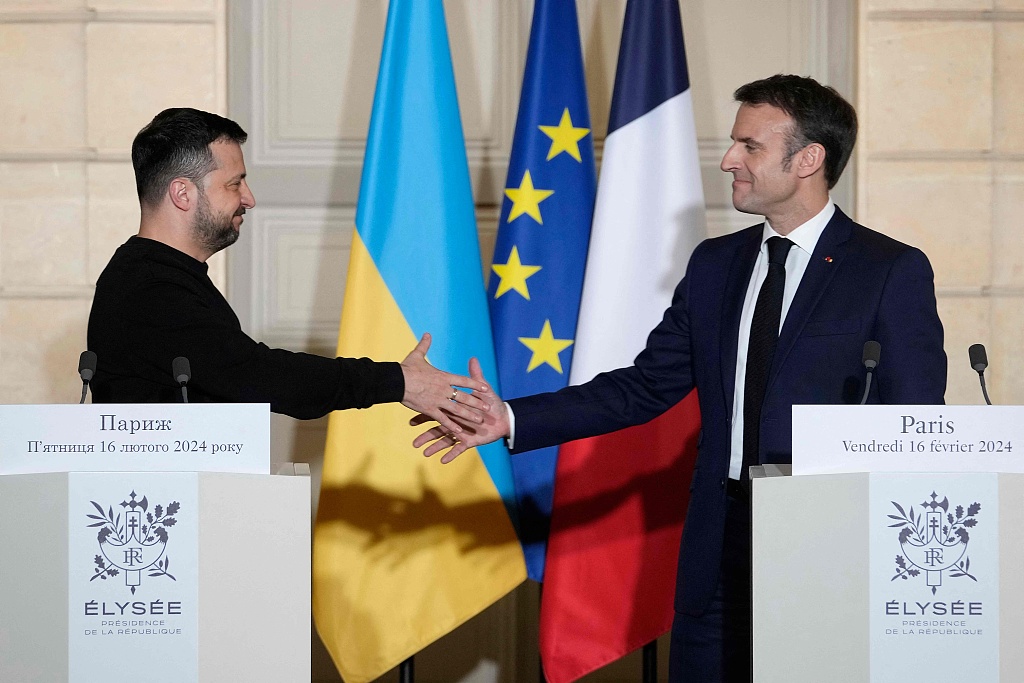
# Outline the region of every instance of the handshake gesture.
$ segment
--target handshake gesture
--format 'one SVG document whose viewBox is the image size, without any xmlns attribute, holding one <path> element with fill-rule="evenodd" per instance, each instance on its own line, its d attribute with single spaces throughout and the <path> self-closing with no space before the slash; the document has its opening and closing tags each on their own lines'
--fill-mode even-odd
<svg viewBox="0 0 1024 683">
<path fill-rule="evenodd" d="M 510 436 L 510 425 L 506 408 L 502 400 L 485 381 L 478 360 L 472 357 L 469 364 L 469 371 L 472 382 L 460 386 L 474 387 L 470 394 L 454 390 L 449 399 L 450 405 L 440 407 L 440 416 L 435 409 L 429 412 L 423 411 L 410 420 L 411 425 L 416 426 L 431 422 L 439 423 L 418 436 L 413 442 L 414 447 L 423 449 L 424 455 L 428 457 L 444 451 L 441 462 L 447 464 L 468 449 Z"/>
</svg>

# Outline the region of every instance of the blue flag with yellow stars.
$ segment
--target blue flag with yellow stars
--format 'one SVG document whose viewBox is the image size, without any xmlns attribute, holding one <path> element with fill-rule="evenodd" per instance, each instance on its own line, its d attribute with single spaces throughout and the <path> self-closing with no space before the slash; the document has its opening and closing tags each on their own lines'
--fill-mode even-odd
<svg viewBox="0 0 1024 683">
<path fill-rule="evenodd" d="M 596 188 L 596 173 L 575 0 L 536 0 L 525 71 L 488 290 L 500 388 L 505 399 L 560 389 L 567 385 L 580 302 Z M 512 458 L 515 488 L 520 510 L 520 534 L 530 579 L 542 581 L 552 503 L 557 448 L 553 447 Z"/>
</svg>

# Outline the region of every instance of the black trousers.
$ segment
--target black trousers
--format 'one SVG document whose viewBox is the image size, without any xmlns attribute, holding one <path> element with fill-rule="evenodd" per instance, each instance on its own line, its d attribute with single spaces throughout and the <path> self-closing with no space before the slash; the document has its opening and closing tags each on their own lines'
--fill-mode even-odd
<svg viewBox="0 0 1024 683">
<path fill-rule="evenodd" d="M 734 492 L 729 497 L 719 585 L 709 608 L 699 616 L 676 613 L 673 621 L 670 652 L 669 683 L 750 683 L 752 677 L 751 658 L 751 539 L 749 496 Z"/>
</svg>

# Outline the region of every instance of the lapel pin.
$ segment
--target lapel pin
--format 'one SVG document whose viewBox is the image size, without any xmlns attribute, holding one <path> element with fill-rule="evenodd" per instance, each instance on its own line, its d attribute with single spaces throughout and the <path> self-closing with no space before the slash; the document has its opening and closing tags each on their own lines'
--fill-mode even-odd
<svg viewBox="0 0 1024 683">
<path fill-rule="evenodd" d="M 831 263 L 833 262 L 833 258 L 831 256 L 828 256 L 824 257 L 824 259 L 827 263 Z"/>
</svg>

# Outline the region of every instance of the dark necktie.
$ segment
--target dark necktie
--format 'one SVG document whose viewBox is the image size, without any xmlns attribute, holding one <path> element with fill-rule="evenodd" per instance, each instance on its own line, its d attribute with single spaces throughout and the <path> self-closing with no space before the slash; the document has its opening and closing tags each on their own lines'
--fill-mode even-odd
<svg viewBox="0 0 1024 683">
<path fill-rule="evenodd" d="M 761 411 L 769 373 L 777 346 L 786 276 L 785 263 L 788 252 L 793 243 L 787 239 L 775 236 L 768 239 L 768 271 L 757 296 L 751 324 L 746 364 L 743 409 L 743 459 L 740 480 L 747 480 L 750 466 L 759 465 L 759 438 Z"/>
</svg>

